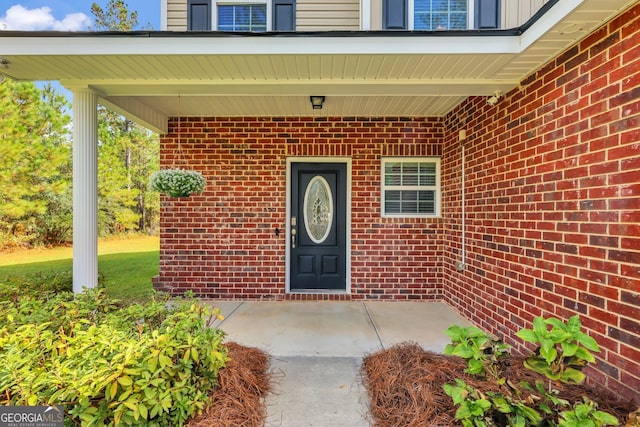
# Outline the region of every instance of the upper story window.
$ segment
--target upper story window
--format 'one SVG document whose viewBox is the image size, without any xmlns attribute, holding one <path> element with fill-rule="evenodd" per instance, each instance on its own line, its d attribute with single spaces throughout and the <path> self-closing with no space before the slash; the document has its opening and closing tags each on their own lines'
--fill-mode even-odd
<svg viewBox="0 0 640 427">
<path fill-rule="evenodd" d="M 499 0 L 382 0 L 383 12 L 382 10 L 383 29 L 394 30 L 445 30 L 484 29 L 499 28 Z"/>
<path fill-rule="evenodd" d="M 414 11 L 413 18 L 415 30 L 452 30 L 450 29 L 462 30 L 467 28 L 468 21 L 467 14 L 467 0 L 414 0 Z"/>
<path fill-rule="evenodd" d="M 383 217 L 435 217 L 440 216 L 440 157 L 424 157 L 420 158 L 404 157 L 395 158 L 383 158 L 382 163 L 382 198 L 381 209 Z"/>
<path fill-rule="evenodd" d="M 295 0 L 188 0 L 187 27 L 189 31 L 227 31 L 250 32 L 279 31 L 295 31 Z"/>
<path fill-rule="evenodd" d="M 217 8 L 217 29 L 220 31 L 245 31 L 262 32 L 267 30 L 267 7 L 266 3 L 258 4 L 226 4 L 218 3 Z"/>
</svg>

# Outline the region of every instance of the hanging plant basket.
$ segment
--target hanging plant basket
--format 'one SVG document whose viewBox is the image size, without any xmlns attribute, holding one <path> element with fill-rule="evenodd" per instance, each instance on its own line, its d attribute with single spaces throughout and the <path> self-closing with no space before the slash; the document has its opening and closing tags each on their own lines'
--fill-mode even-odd
<svg viewBox="0 0 640 427">
<path fill-rule="evenodd" d="M 175 169 L 167 169 L 158 171 L 152 174 L 150 178 L 150 188 L 154 191 L 166 194 L 172 197 L 188 197 L 192 194 L 202 192 L 205 186 L 206 182 L 201 173 L 193 170 Z"/>
</svg>

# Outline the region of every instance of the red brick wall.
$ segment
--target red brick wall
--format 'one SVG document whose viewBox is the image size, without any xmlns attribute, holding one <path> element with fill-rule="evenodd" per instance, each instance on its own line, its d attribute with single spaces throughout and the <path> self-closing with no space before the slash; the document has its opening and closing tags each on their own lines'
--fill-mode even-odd
<svg viewBox="0 0 640 427">
<path fill-rule="evenodd" d="M 566 319 L 576 313 L 601 347 L 597 366 L 590 370 L 591 380 L 603 384 L 625 396 L 640 398 L 640 148 L 640 6 L 636 6 L 574 46 L 522 82 L 521 87 L 509 93 L 492 108 L 480 97 L 468 99 L 447 117 L 443 167 L 445 227 L 444 258 L 444 295 L 447 302 L 485 329 L 502 336 L 519 351 L 525 350 L 513 334 L 522 327 L 530 327 L 533 317 L 543 315 Z M 461 274 L 452 268 L 461 255 L 460 151 L 457 132 L 462 129 L 467 131 L 466 149 L 467 269 Z"/>
<path fill-rule="evenodd" d="M 441 155 L 444 128 L 441 119 L 369 118 L 247 118 L 182 118 L 180 130 L 181 157 L 178 153 L 176 121 L 169 121 L 170 132 L 161 138 L 161 161 L 163 168 L 182 163 L 203 173 L 208 183 L 204 194 L 183 200 L 161 196 L 161 241 L 160 274 L 154 281 L 156 287 L 180 293 L 188 289 L 199 295 L 212 298 L 299 299 L 390 299 L 399 300 L 440 298 L 442 293 L 441 244 L 442 219 L 393 219 L 380 217 L 380 156 L 410 156 Z M 285 263 L 286 159 L 293 156 L 334 157 L 350 157 L 352 162 L 351 295 L 285 295 Z"/>
<path fill-rule="evenodd" d="M 155 284 L 178 293 L 190 289 L 206 297 L 271 299 L 302 298 L 285 294 L 285 188 L 286 158 L 290 156 L 343 156 L 352 158 L 352 295 L 325 298 L 346 299 L 443 299 L 486 330 L 502 336 L 519 351 L 525 351 L 514 333 L 540 315 L 567 318 L 576 313 L 602 348 L 596 367 L 589 369 L 591 380 L 629 397 L 638 397 L 640 385 L 640 13 L 638 5 L 583 40 L 522 82 L 521 87 L 502 97 L 496 106 L 489 106 L 483 97 L 469 98 L 444 119 L 355 118 L 183 118 L 180 132 L 185 162 L 204 173 L 209 183 L 204 194 L 184 200 L 163 197 L 161 217 L 161 268 Z M 380 157 L 389 155 L 442 155 L 443 183 L 443 218 L 427 220 L 380 218 Z M 459 274 L 454 264 L 461 259 L 461 148 L 457 132 L 466 130 L 466 270 Z M 162 164 L 169 167 L 176 159 L 176 121 L 171 121 L 169 134 L 162 138 Z"/>
</svg>

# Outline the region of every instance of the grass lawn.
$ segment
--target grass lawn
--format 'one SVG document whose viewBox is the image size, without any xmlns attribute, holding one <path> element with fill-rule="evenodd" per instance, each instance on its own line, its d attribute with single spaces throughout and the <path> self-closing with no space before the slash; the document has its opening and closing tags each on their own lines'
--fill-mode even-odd
<svg viewBox="0 0 640 427">
<path fill-rule="evenodd" d="M 98 244 L 99 262 L 99 274 L 109 296 L 119 299 L 142 299 L 152 291 L 151 278 L 158 274 L 159 252 L 159 237 L 137 236 L 135 237 L 100 239 Z M 48 249 L 34 249 L 0 253 L 0 282 L 10 277 L 31 276 L 42 274 L 47 275 L 72 271 L 72 247 L 59 247 Z"/>
</svg>

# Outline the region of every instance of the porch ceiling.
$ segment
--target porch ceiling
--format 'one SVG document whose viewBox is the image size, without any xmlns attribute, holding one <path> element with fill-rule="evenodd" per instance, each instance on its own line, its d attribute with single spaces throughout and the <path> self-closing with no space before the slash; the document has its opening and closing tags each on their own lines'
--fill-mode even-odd
<svg viewBox="0 0 640 427">
<path fill-rule="evenodd" d="M 561 0 L 530 24 L 518 30 L 419 33 L 415 32 L 380 32 L 261 34 L 138 32 L 122 34 L 92 33 L 0 32 L 0 58 L 9 61 L 0 72 L 20 80 L 58 80 L 69 89 L 91 87 L 101 96 L 101 102 L 158 132 L 166 132 L 166 117 L 178 115 L 177 95 L 181 94 L 181 114 L 185 116 L 300 116 L 444 116 L 469 95 L 491 95 L 498 90 L 506 92 L 516 87 L 523 78 L 622 10 L 634 4 L 634 0 Z M 311 110 L 309 95 L 326 95 L 326 102 L 322 110 Z"/>
</svg>

